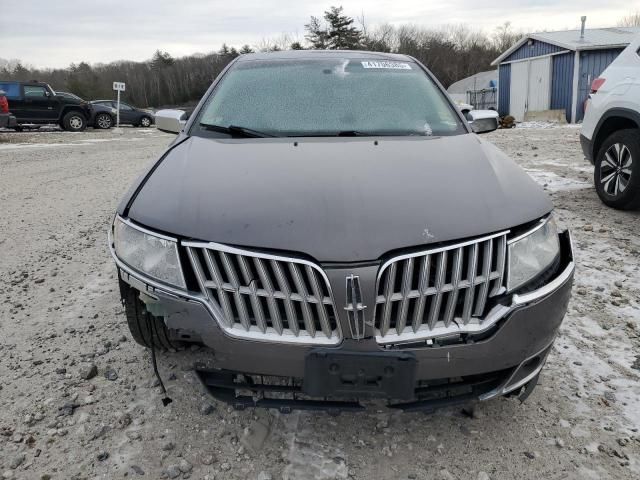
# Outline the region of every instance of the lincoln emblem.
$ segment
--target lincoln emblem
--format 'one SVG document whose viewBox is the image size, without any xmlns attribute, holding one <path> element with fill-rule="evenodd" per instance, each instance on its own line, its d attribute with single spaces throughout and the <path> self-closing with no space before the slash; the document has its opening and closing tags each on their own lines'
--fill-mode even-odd
<svg viewBox="0 0 640 480">
<path fill-rule="evenodd" d="M 364 338 L 365 332 L 365 318 L 364 311 L 366 307 L 362 302 L 362 296 L 359 276 L 350 275 L 346 277 L 346 306 L 344 307 L 347 312 L 352 338 L 356 339 L 360 339 Z"/>
</svg>

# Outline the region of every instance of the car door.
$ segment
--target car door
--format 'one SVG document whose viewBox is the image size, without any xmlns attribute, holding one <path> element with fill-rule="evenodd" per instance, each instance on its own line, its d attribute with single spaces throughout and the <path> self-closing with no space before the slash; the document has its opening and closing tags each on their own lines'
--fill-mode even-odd
<svg viewBox="0 0 640 480">
<path fill-rule="evenodd" d="M 112 103 L 111 101 L 94 101 L 90 103 L 97 106 L 98 106 L 110 108 L 115 108 Z"/>
<path fill-rule="evenodd" d="M 129 105 L 120 101 L 120 123 L 128 124 L 132 124 L 137 123 L 136 114 L 135 110 Z M 113 102 L 114 108 L 117 108 L 117 102 Z"/>
<path fill-rule="evenodd" d="M 44 123 L 57 120 L 58 116 L 58 112 L 56 107 L 56 103 L 50 90 L 42 85 L 37 85 L 23 84 L 24 119 L 40 123 Z"/>
</svg>

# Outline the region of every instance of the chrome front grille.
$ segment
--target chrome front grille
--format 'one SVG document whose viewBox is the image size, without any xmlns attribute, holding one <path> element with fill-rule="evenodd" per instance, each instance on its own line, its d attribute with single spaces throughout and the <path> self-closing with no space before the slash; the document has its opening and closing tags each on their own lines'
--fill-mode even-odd
<svg viewBox="0 0 640 480">
<path fill-rule="evenodd" d="M 230 335 L 242 338 L 283 342 L 319 344 L 337 344 L 342 339 L 329 283 L 323 271 L 316 265 L 305 260 L 259 253 L 238 249 L 215 243 L 183 242 L 200 288 L 217 311 L 220 324 Z"/>
<path fill-rule="evenodd" d="M 446 247 L 396 257 L 384 263 L 378 272 L 376 302 L 374 319 L 378 343 L 419 339 L 479 329 L 486 314 L 488 299 L 503 292 L 506 250 L 506 231 L 472 241 Z"/>
</svg>

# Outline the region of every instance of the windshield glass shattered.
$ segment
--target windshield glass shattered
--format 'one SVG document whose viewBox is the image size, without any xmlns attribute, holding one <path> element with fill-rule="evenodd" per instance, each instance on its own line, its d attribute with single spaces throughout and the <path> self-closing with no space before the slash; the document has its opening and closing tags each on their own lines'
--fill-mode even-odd
<svg viewBox="0 0 640 480">
<path fill-rule="evenodd" d="M 272 60 L 261 60 L 238 62 L 226 73 L 198 117 L 194 130 L 220 136 L 250 131 L 253 136 L 291 136 L 345 136 L 400 135 L 438 136 L 466 133 L 458 116 L 430 77 L 415 62 L 383 61 L 367 59 L 342 59 L 333 57 L 320 59 Z"/>
</svg>

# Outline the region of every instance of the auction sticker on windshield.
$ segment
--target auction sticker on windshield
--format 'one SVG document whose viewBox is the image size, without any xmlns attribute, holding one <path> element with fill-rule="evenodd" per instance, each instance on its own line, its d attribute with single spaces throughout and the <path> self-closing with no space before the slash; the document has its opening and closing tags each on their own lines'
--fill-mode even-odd
<svg viewBox="0 0 640 480">
<path fill-rule="evenodd" d="M 390 69 L 411 70 L 411 66 L 407 63 L 400 62 L 386 61 L 361 61 L 363 68 L 368 69 Z"/>
</svg>

